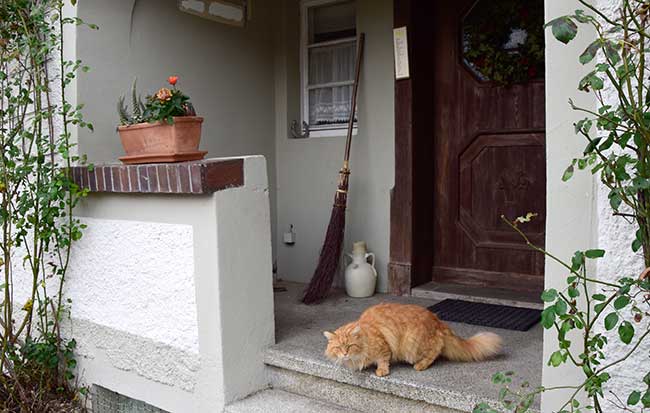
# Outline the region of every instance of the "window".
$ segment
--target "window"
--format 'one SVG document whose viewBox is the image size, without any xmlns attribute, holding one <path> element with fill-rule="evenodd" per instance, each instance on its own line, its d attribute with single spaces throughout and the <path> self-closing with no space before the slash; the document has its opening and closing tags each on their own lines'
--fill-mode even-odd
<svg viewBox="0 0 650 413">
<path fill-rule="evenodd" d="M 350 112 L 350 102 L 354 80 L 356 49 L 356 6 L 354 1 L 328 0 L 303 0 L 302 5 L 301 73 L 302 83 L 302 118 L 309 126 L 311 136 L 340 136 L 345 134 Z"/>
</svg>

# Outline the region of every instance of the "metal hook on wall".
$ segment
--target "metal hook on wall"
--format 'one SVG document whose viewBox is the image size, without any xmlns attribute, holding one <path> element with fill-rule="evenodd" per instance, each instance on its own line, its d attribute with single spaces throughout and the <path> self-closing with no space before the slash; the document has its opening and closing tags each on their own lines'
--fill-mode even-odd
<svg viewBox="0 0 650 413">
<path fill-rule="evenodd" d="M 308 138 L 310 134 L 309 126 L 304 120 L 302 123 L 302 131 L 299 126 L 298 121 L 294 120 L 293 120 L 290 128 L 291 136 L 292 138 L 299 139 Z"/>
</svg>

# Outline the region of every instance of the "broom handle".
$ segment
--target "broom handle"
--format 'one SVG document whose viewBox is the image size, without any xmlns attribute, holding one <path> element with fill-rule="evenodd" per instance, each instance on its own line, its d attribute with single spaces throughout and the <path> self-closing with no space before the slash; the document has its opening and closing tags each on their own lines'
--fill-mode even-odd
<svg viewBox="0 0 650 413">
<path fill-rule="evenodd" d="M 365 35 L 364 33 L 360 33 L 357 42 L 357 48 L 355 68 L 355 76 L 351 104 L 350 115 L 348 125 L 347 137 L 344 161 L 343 169 L 347 171 L 349 168 L 349 163 L 354 121 L 356 110 L 358 88 L 359 86 L 360 72 L 364 49 Z"/>
</svg>

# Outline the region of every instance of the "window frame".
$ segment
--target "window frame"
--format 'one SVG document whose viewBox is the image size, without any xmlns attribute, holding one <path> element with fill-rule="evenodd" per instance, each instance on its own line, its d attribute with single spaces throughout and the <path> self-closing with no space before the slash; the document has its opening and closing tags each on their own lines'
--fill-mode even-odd
<svg viewBox="0 0 650 413">
<path fill-rule="evenodd" d="M 309 9 L 321 6 L 348 2 L 351 0 L 301 0 L 300 6 L 300 87 L 301 121 L 309 125 L 309 49 L 313 48 L 354 42 L 358 48 L 358 37 L 349 37 L 335 40 L 309 44 Z M 309 126 L 309 137 L 339 137 L 347 135 L 348 123 L 337 125 L 315 126 Z M 354 80 L 347 82 L 334 82 L 330 84 L 323 84 L 318 87 L 335 86 L 339 84 L 344 85 L 353 84 Z M 358 131 L 358 120 L 353 123 L 353 135 L 356 135 Z M 358 29 L 358 17 L 355 13 L 355 29 Z M 357 0 L 352 0 L 353 3 L 357 4 Z"/>
</svg>

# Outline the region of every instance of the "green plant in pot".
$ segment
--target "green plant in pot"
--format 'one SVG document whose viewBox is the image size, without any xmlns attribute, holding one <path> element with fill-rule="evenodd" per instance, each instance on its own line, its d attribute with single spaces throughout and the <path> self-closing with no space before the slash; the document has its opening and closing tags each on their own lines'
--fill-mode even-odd
<svg viewBox="0 0 650 413">
<path fill-rule="evenodd" d="M 202 159 L 208 151 L 199 151 L 201 129 L 203 118 L 197 116 L 188 96 L 175 87 L 179 77 L 171 76 L 167 79 L 172 88 L 163 87 L 154 94 L 147 97 L 144 103 L 137 93 L 136 81 L 134 81 L 131 92 L 132 107 L 130 112 L 123 95 L 118 102 L 118 111 L 120 122 L 118 130 L 126 156 L 119 158 L 122 162 L 132 164 L 187 161 Z"/>
</svg>

